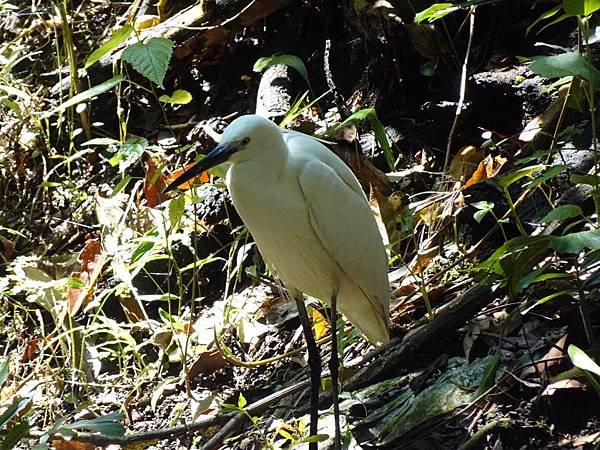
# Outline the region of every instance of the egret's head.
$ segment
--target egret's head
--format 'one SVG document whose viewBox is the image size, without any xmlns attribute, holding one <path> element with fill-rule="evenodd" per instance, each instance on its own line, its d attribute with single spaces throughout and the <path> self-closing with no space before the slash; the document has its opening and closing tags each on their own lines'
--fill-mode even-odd
<svg viewBox="0 0 600 450">
<path fill-rule="evenodd" d="M 279 148 L 284 145 L 280 129 L 272 122 L 262 117 L 254 115 L 246 115 L 236 119 L 225 129 L 217 146 L 207 154 L 204 158 L 182 174 L 165 188 L 164 192 L 168 192 L 205 171 L 223 162 L 228 161 L 234 164 L 245 161 L 268 158 Z"/>
</svg>

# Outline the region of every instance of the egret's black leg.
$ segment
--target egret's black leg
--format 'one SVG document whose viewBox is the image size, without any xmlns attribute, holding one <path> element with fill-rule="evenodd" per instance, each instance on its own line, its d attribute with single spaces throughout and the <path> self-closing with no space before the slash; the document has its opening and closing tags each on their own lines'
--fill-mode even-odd
<svg viewBox="0 0 600 450">
<path fill-rule="evenodd" d="M 301 294 L 296 294 L 295 299 L 299 313 L 300 320 L 306 340 L 308 353 L 308 362 L 310 370 L 311 387 L 310 392 L 310 435 L 314 436 L 318 434 L 319 391 L 321 380 L 321 357 L 313 335 L 306 308 Z M 309 450 L 318 450 L 318 442 L 309 442 Z"/>
<path fill-rule="evenodd" d="M 339 360 L 337 340 L 337 299 L 335 293 L 331 299 L 331 331 L 332 335 L 331 346 L 332 346 L 331 355 L 329 362 L 329 366 L 331 375 L 331 388 L 335 427 L 334 448 L 336 450 L 341 450 L 340 412 L 339 407 Z"/>
</svg>

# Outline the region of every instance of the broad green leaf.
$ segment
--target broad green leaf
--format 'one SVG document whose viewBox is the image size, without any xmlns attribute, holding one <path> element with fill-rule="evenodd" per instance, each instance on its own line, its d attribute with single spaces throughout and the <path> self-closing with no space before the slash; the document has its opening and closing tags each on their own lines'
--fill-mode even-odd
<svg viewBox="0 0 600 450">
<path fill-rule="evenodd" d="M 578 52 L 568 52 L 562 54 L 538 58 L 530 66 L 530 70 L 543 77 L 550 78 L 554 78 L 570 76 L 577 76 L 591 82 L 596 86 L 600 86 L 600 71 L 593 67 L 584 55 Z"/>
<path fill-rule="evenodd" d="M 169 204 L 169 217 L 172 229 L 175 230 L 179 227 L 179 224 L 184 213 L 185 205 L 185 196 L 178 196 L 171 200 Z"/>
<path fill-rule="evenodd" d="M 165 103 L 178 104 L 186 104 L 190 103 L 192 99 L 192 95 L 188 91 L 184 90 L 178 90 L 175 90 L 171 96 L 167 95 L 161 95 L 158 100 Z"/>
<path fill-rule="evenodd" d="M 570 178 L 570 181 L 575 184 L 585 184 L 593 186 L 597 186 L 600 185 L 600 176 L 596 175 L 588 175 L 572 174 Z"/>
<path fill-rule="evenodd" d="M 579 216 L 583 216 L 583 212 L 579 206 L 570 204 L 568 205 L 563 205 L 559 206 L 552 210 L 541 219 L 540 222 L 546 224 L 555 221 L 563 220 Z"/>
<path fill-rule="evenodd" d="M 294 55 L 283 54 L 269 57 L 261 57 L 254 63 L 253 70 L 256 72 L 262 72 L 271 66 L 278 64 L 284 64 L 296 70 L 304 79 L 310 88 L 310 84 L 307 70 L 302 60 L 298 57 Z"/>
<path fill-rule="evenodd" d="M 153 37 L 145 43 L 140 42 L 132 45 L 124 50 L 122 58 L 128 63 L 139 73 L 162 88 L 168 65 L 172 54 L 173 42 L 167 38 L 157 37 Z"/>
<path fill-rule="evenodd" d="M 123 419 L 123 415 L 115 412 L 89 420 L 83 420 L 77 421 L 65 426 L 65 428 L 72 430 L 85 430 L 98 433 L 105 436 L 123 436 L 125 432 L 125 428 L 121 422 Z"/>
<path fill-rule="evenodd" d="M 119 171 L 123 172 L 140 158 L 148 144 L 148 141 L 142 137 L 130 137 L 121 146 L 113 157 L 109 159 L 109 162 L 112 166 L 119 165 Z"/>
<path fill-rule="evenodd" d="M 566 165 L 556 165 L 554 166 L 548 167 L 546 171 L 542 174 L 534 179 L 526 185 L 527 189 L 532 189 L 545 182 L 553 178 L 570 167 Z"/>
<path fill-rule="evenodd" d="M 121 74 L 100 84 L 78 94 L 72 97 L 68 100 L 55 108 L 53 112 L 61 112 L 72 106 L 84 101 L 87 101 L 109 90 L 123 81 L 124 78 Z"/>
<path fill-rule="evenodd" d="M 595 229 L 586 231 L 571 233 L 560 237 L 552 236 L 549 246 L 556 251 L 560 253 L 564 253 L 577 254 L 586 248 L 594 250 L 600 249 L 600 229 Z"/>
<path fill-rule="evenodd" d="M 540 165 L 529 166 L 515 171 L 508 174 L 500 178 L 498 182 L 503 188 L 507 188 L 514 183 L 524 177 L 530 176 L 537 171 L 542 169 L 545 166 L 540 164 Z"/>
<path fill-rule="evenodd" d="M 519 236 L 509 240 L 501 246 L 485 261 L 480 264 L 476 269 L 488 272 L 494 272 L 498 274 L 506 274 L 501 264 L 501 260 L 513 255 L 517 258 L 519 254 L 528 251 L 532 252 L 533 260 L 536 260 L 535 255 L 544 253 L 552 236 Z M 514 270 L 519 269 L 515 266 Z"/>
<path fill-rule="evenodd" d="M 567 352 L 574 366 L 575 366 L 581 369 L 586 370 L 600 376 L 600 366 L 594 361 L 582 350 L 576 346 L 571 344 L 568 348 Z"/>
<path fill-rule="evenodd" d="M 448 14 L 455 11 L 460 8 L 452 3 L 435 3 L 426 9 L 416 14 L 414 20 L 415 23 L 420 23 L 426 20 L 430 23 L 442 18 Z"/>
<path fill-rule="evenodd" d="M 563 7 L 566 13 L 575 16 L 587 16 L 600 9 L 600 0 L 563 0 Z"/>
<path fill-rule="evenodd" d="M 383 150 L 386 161 L 392 170 L 394 167 L 394 162 L 392 150 L 390 145 L 384 128 L 378 118 L 374 108 L 368 108 L 364 109 L 358 110 L 336 127 L 336 129 L 341 129 L 368 119 L 376 138 Z"/>
<path fill-rule="evenodd" d="M 114 31 L 109 39 L 97 49 L 90 54 L 85 63 L 84 67 L 86 69 L 110 53 L 118 46 L 127 40 L 135 28 L 130 23 Z"/>
</svg>

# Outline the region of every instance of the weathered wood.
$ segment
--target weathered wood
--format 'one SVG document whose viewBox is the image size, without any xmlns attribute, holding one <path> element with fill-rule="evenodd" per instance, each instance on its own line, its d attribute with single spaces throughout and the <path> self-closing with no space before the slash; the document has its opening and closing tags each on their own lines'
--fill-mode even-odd
<svg viewBox="0 0 600 450">
<path fill-rule="evenodd" d="M 434 354 L 439 351 L 439 342 L 462 326 L 486 305 L 492 301 L 490 288 L 483 285 L 475 285 L 453 302 L 446 312 L 407 336 L 402 340 L 393 340 L 387 345 L 376 350 L 369 365 L 360 370 L 344 384 L 343 391 L 354 391 L 361 388 L 396 376 L 409 365 L 429 354 Z"/>
</svg>

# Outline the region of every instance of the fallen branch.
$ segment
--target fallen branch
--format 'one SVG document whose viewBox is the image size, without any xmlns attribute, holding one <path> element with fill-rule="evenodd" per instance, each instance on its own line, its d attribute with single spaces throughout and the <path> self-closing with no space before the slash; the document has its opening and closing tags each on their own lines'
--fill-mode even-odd
<svg viewBox="0 0 600 450">
<path fill-rule="evenodd" d="M 68 438 L 58 435 L 51 436 L 51 440 L 85 442 L 100 446 L 116 445 L 125 446 L 140 442 L 155 440 L 169 440 L 185 434 L 190 433 L 216 425 L 226 424 L 207 444 L 206 449 L 214 448 L 243 422 L 244 413 L 227 413 L 217 415 L 204 419 L 181 425 L 144 432 L 134 433 L 123 436 L 109 436 L 93 433 L 82 432 Z M 294 384 L 247 406 L 244 410 L 251 415 L 255 415 L 287 396 L 292 395 L 308 387 L 311 383 L 308 380 Z M 46 432 L 29 432 L 27 439 L 40 439 Z"/>
</svg>

